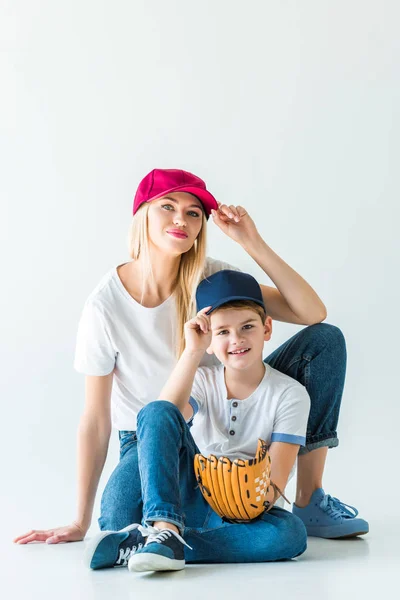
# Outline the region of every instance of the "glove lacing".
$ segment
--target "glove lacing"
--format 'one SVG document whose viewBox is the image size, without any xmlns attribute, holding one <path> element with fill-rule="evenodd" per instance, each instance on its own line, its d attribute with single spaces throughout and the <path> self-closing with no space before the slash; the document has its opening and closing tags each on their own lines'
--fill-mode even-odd
<svg viewBox="0 0 400 600">
<path fill-rule="evenodd" d="M 265 512 L 269 512 L 274 506 L 279 496 L 282 496 L 287 503 L 292 504 L 290 502 L 283 493 L 277 485 L 271 481 L 270 482 L 269 486 L 273 487 L 274 491 L 274 497 L 272 501 L 273 502 L 266 501 L 265 500 L 264 505 L 266 508 Z"/>
</svg>

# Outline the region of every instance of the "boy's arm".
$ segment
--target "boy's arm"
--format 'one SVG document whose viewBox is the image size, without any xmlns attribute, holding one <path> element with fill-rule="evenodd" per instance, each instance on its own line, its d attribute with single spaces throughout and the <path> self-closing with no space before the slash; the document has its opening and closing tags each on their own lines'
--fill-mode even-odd
<svg viewBox="0 0 400 600">
<path fill-rule="evenodd" d="M 305 387 L 297 383 L 288 388 L 282 398 L 275 416 L 273 430 L 271 438 L 272 442 L 269 448 L 271 460 L 271 481 L 277 485 L 284 494 L 285 488 L 292 468 L 295 462 L 300 446 L 306 442 L 306 432 L 310 406 L 310 398 Z M 273 498 L 273 494 L 269 493 L 267 498 L 270 502 Z"/>
<path fill-rule="evenodd" d="M 272 442 L 269 448 L 269 452 L 271 459 L 271 473 L 270 480 L 284 493 L 288 478 L 297 456 L 300 446 L 298 445 L 282 442 Z M 272 486 L 270 486 L 270 490 L 266 495 L 266 500 L 272 504 L 274 497 L 274 490 Z M 280 497 L 278 495 L 275 501 Z"/>
<path fill-rule="evenodd" d="M 189 404 L 190 395 L 196 371 L 207 347 L 208 347 L 211 341 L 210 317 L 205 313 L 212 307 L 208 306 L 199 311 L 195 317 L 186 322 L 184 327 L 185 341 L 185 349 L 178 361 L 168 380 L 164 386 L 159 396 L 158 400 L 166 400 L 175 404 L 187 420 L 192 416 L 193 412 Z"/>
<path fill-rule="evenodd" d="M 166 383 L 163 388 L 159 396 L 158 400 L 166 400 L 174 403 L 186 418 L 190 418 L 193 412 L 189 404 L 190 395 L 196 371 L 204 353 L 204 349 L 198 350 L 189 350 L 185 349 Z"/>
<path fill-rule="evenodd" d="M 272 442 L 269 449 L 271 460 L 271 481 L 278 486 L 281 491 L 284 492 L 288 479 L 289 475 L 297 457 L 300 446 L 294 444 L 282 442 Z M 272 500 L 273 496 L 272 492 L 272 498 L 267 497 L 268 500 Z"/>
</svg>

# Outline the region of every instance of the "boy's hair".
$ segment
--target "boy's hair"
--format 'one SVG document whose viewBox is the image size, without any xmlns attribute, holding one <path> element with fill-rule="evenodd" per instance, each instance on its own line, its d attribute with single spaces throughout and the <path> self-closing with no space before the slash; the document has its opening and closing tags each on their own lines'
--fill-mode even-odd
<svg viewBox="0 0 400 600">
<path fill-rule="evenodd" d="M 187 321 L 196 315 L 196 303 L 195 294 L 198 284 L 205 277 L 204 272 L 206 261 L 206 229 L 207 220 L 203 209 L 202 214 L 202 227 L 191 249 L 182 254 L 174 291 L 177 310 L 178 329 L 176 355 L 178 359 L 185 348 L 184 326 Z M 141 301 L 142 303 L 148 281 L 153 278 L 150 257 L 148 239 L 148 212 L 150 203 L 144 203 L 138 209 L 133 219 L 130 230 L 128 243 L 131 258 L 137 260 L 140 256 L 143 264 L 142 294 Z"/>
<path fill-rule="evenodd" d="M 267 315 L 265 309 L 260 305 L 250 300 L 235 300 L 222 305 L 215 309 L 212 314 L 216 314 L 218 312 L 230 309 L 239 310 L 248 309 L 253 311 L 258 314 L 258 315 L 264 325 Z"/>
</svg>

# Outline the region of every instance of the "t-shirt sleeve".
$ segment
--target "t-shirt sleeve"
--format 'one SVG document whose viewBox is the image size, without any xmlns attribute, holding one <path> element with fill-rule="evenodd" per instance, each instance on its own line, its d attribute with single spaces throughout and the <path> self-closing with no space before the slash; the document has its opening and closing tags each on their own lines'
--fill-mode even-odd
<svg viewBox="0 0 400 600">
<path fill-rule="evenodd" d="M 284 394 L 280 402 L 275 416 L 271 442 L 284 442 L 298 445 L 305 446 L 306 438 L 307 425 L 310 407 L 310 398 L 307 391 L 303 385 L 299 384 L 289 388 Z"/>
<path fill-rule="evenodd" d="M 102 313 L 101 309 L 92 302 L 87 302 L 84 307 L 80 320 L 78 328 L 76 347 L 75 354 L 74 367 L 77 371 L 86 375 L 99 376 L 107 375 L 114 370 L 117 353 L 113 346 L 107 327 L 106 321 Z"/>
<path fill-rule="evenodd" d="M 200 367 L 196 372 L 192 387 L 191 394 L 189 402 L 193 409 L 193 418 L 197 413 L 201 412 L 204 407 L 206 400 L 206 390 L 205 379 L 203 371 Z"/>
</svg>

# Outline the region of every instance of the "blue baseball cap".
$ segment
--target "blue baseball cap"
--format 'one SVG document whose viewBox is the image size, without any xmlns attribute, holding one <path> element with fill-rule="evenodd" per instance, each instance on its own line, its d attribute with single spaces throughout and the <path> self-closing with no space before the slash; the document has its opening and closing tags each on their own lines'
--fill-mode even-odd
<svg viewBox="0 0 400 600">
<path fill-rule="evenodd" d="M 206 314 L 210 314 L 215 310 L 226 303 L 238 300 L 250 300 L 262 306 L 266 311 L 260 286 L 254 277 L 248 274 L 242 272 L 231 270 L 221 270 L 207 278 L 203 279 L 198 286 L 196 293 L 197 311 L 209 306 L 213 307 Z"/>
</svg>

